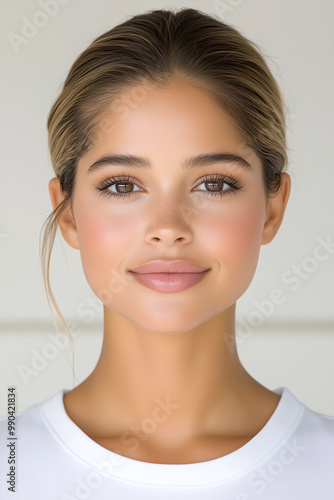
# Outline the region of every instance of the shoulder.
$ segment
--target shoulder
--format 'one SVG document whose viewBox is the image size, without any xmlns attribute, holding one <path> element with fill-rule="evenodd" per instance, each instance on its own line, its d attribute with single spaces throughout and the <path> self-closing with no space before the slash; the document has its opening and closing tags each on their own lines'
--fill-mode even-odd
<svg viewBox="0 0 334 500">
<path fill-rule="evenodd" d="M 319 467 L 323 467 L 323 470 L 333 470 L 334 466 L 334 416 L 326 415 L 311 409 L 303 403 L 299 402 L 301 410 L 300 418 L 296 421 L 296 425 L 292 433 L 290 443 L 292 447 L 292 452 L 297 456 L 302 456 Z"/>
<path fill-rule="evenodd" d="M 43 408 L 51 402 L 58 403 L 60 402 L 64 391 L 59 391 L 47 400 L 30 406 L 24 410 L 13 415 L 12 418 L 12 433 L 9 435 L 9 423 L 8 416 L 0 417 L 0 432 L 1 440 L 9 438 L 11 436 L 16 437 L 17 440 L 21 442 L 36 441 L 39 437 L 44 438 L 49 431 L 46 421 L 44 417 Z"/>
<path fill-rule="evenodd" d="M 267 445 L 269 442 L 275 453 L 279 453 L 279 459 L 282 463 L 295 462 L 294 467 L 300 468 L 300 472 L 310 470 L 315 465 L 318 470 L 321 466 L 323 471 L 327 471 L 327 475 L 331 480 L 334 467 L 334 416 L 326 415 L 311 409 L 286 388 L 281 388 L 274 391 L 282 395 L 281 399 L 275 412 L 271 419 L 265 436 Z"/>
<path fill-rule="evenodd" d="M 47 498 L 45 491 L 46 485 L 51 488 L 55 487 L 54 468 L 61 457 L 59 453 L 59 444 L 55 433 L 49 425 L 44 413 L 45 407 L 51 404 L 56 408 L 60 405 L 63 391 L 60 391 L 47 400 L 29 407 L 22 411 L 15 414 L 12 425 L 8 425 L 9 421 L 7 416 L 0 418 L 0 470 L 2 477 L 11 474 L 11 486 L 18 499 L 27 499 L 33 497 L 26 495 L 27 491 L 32 491 L 33 486 L 39 482 L 41 492 L 35 495 L 33 499 Z M 9 498 L 8 486 L 7 481 L 0 480 L 0 498 Z"/>
<path fill-rule="evenodd" d="M 299 432 L 306 436 L 312 437 L 315 440 L 322 439 L 329 444 L 331 443 L 333 447 L 333 454 L 334 452 L 334 416 L 327 415 L 313 410 L 306 406 L 300 423 Z"/>
</svg>

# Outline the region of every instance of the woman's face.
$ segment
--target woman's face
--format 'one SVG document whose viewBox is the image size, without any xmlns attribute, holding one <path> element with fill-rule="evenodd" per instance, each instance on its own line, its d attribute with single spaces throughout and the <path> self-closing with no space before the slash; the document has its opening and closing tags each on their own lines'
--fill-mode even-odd
<svg viewBox="0 0 334 500">
<path fill-rule="evenodd" d="M 215 316 L 227 314 L 228 310 L 249 286 L 256 270 L 266 212 L 266 202 L 260 161 L 254 153 L 246 147 L 229 116 L 201 89 L 183 81 L 174 80 L 163 89 L 147 87 L 140 100 L 125 100 L 131 95 L 131 91 L 123 95 L 122 108 L 113 107 L 106 111 L 101 124 L 99 138 L 94 147 L 81 158 L 78 164 L 73 201 L 73 211 L 84 272 L 90 286 L 108 309 L 108 314 L 117 314 L 146 330 L 158 332 L 181 332 L 200 326 Z M 130 270 L 150 261 L 159 260 L 185 260 L 210 269 L 199 283 L 184 290 L 170 293 L 150 289 L 137 281 Z M 137 167 L 133 163 L 113 164 L 106 162 L 89 172 L 89 167 L 102 158 L 111 155 L 131 155 L 144 158 L 152 167 Z M 191 157 L 220 154 L 237 155 L 245 161 L 220 161 L 183 168 L 183 164 Z M 121 177 L 116 184 L 108 187 L 108 178 Z M 125 198 L 121 196 L 122 192 L 131 193 Z M 227 182 L 235 182 L 236 190 Z M 107 186 L 104 191 L 98 189 Z"/>
</svg>

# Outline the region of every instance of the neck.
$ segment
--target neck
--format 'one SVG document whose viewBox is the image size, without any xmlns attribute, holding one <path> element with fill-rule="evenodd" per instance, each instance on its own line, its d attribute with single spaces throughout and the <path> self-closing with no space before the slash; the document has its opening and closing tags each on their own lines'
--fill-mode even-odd
<svg viewBox="0 0 334 500">
<path fill-rule="evenodd" d="M 110 428 L 119 433 L 125 429 L 138 430 L 144 426 L 155 426 L 153 439 L 160 440 L 160 435 L 174 440 L 191 440 L 196 436 L 218 431 L 222 433 L 231 431 L 231 421 L 235 426 L 248 407 L 254 406 L 251 401 L 254 396 L 268 396 L 269 391 L 255 381 L 243 368 L 238 357 L 234 338 L 235 304 L 227 310 L 190 331 L 167 333 L 162 333 L 143 330 L 125 318 L 105 308 L 104 313 L 105 324 L 103 345 L 100 357 L 95 369 L 89 377 L 73 391 L 72 401 L 85 402 L 91 419 L 96 408 L 100 409 L 93 419 L 106 434 Z M 84 419 L 83 403 L 81 405 L 81 416 L 77 415 L 77 420 Z M 74 411 L 74 407 L 68 398 L 67 408 Z"/>
</svg>

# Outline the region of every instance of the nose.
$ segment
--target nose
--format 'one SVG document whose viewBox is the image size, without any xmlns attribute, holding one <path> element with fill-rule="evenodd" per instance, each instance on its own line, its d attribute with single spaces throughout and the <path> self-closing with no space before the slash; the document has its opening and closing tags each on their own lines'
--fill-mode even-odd
<svg viewBox="0 0 334 500">
<path fill-rule="evenodd" d="M 165 246 L 172 246 L 176 242 L 184 244 L 189 244 L 193 238 L 193 229 L 190 222 L 190 218 L 193 210 L 190 205 L 180 201 L 173 204 L 161 201 L 153 207 L 149 219 L 146 230 L 145 241 L 150 244 L 154 243 L 155 244 L 160 243 Z"/>
</svg>

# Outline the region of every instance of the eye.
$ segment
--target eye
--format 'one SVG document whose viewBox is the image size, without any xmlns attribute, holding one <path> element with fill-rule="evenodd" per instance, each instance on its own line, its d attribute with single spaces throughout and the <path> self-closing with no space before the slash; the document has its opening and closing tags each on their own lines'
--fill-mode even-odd
<svg viewBox="0 0 334 500">
<path fill-rule="evenodd" d="M 221 197 L 226 195 L 233 194 L 242 187 L 237 180 L 231 177 L 220 174 L 214 174 L 206 176 L 202 179 L 202 183 L 198 187 L 204 184 L 209 190 L 204 193 L 214 197 L 216 196 Z"/>
<path fill-rule="evenodd" d="M 135 191 L 133 186 L 136 186 L 136 179 L 127 175 L 121 175 L 123 176 L 111 177 L 102 180 L 96 187 L 101 193 L 101 195 L 118 199 L 128 198 L 141 191 L 140 189 Z M 237 180 L 231 177 L 220 174 L 212 174 L 204 177 L 201 183 L 198 187 L 203 184 L 209 190 L 203 191 L 202 189 L 198 191 L 204 192 L 207 195 L 214 197 L 221 197 L 234 193 L 242 187 Z M 114 188 L 117 189 L 113 191 L 109 188 Z"/>
<path fill-rule="evenodd" d="M 127 198 L 131 196 L 135 193 L 141 191 L 134 191 L 133 187 L 135 184 L 136 179 L 132 177 L 128 176 L 119 176 L 117 177 L 110 177 L 103 180 L 96 186 L 99 191 L 101 191 L 101 195 L 109 197 L 118 198 L 123 198 L 121 199 Z M 113 191 L 110 190 L 111 187 L 115 187 L 116 189 L 120 189 L 121 192 Z"/>
</svg>

